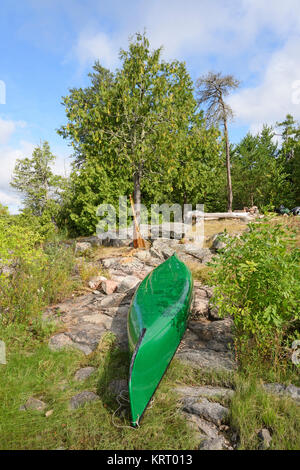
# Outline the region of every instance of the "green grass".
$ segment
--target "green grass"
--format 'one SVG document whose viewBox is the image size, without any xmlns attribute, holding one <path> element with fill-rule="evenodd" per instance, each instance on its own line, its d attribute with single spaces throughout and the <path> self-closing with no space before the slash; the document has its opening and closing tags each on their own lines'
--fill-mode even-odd
<svg viewBox="0 0 300 470">
<path fill-rule="evenodd" d="M 19 263 L 12 276 L 0 279 L 0 311 L 4 313 L 0 320 L 6 324 L 13 323 L 26 323 L 36 320 L 46 306 L 52 303 L 58 302 L 70 295 L 79 284 L 72 275 L 75 264 L 75 258 L 71 249 L 66 249 L 54 244 L 49 245 L 42 251 L 38 252 L 39 256 L 29 262 L 28 260 L 20 258 Z"/>
<path fill-rule="evenodd" d="M 198 262 L 188 262 L 186 263 L 190 270 L 192 274 L 194 280 L 196 280 L 200 281 L 205 285 L 206 285 L 210 284 L 211 280 L 212 268 L 209 266 L 197 263 Z"/>
<path fill-rule="evenodd" d="M 115 399 L 108 391 L 108 385 L 113 378 L 127 378 L 129 358 L 127 354 L 118 350 L 109 336 L 102 346 L 103 351 L 98 350 L 88 357 L 83 356 L 81 352 L 71 351 L 51 352 L 46 344 L 40 342 L 42 338 L 36 338 L 23 327 L 16 327 L 8 332 L 0 331 L 0 337 L 6 340 L 8 352 L 7 365 L 0 365 L 0 383 L 2 384 L 0 394 L 0 449 L 55 449 L 61 447 L 68 449 L 189 449 L 196 448 L 197 443 L 194 434 L 178 411 L 178 398 L 170 390 L 183 371 L 176 363 L 170 367 L 156 394 L 153 407 L 146 412 L 141 427 L 137 429 L 129 428 L 129 408 L 125 405 L 125 414 L 115 417 L 116 424 L 123 427 L 115 427 L 112 423 L 112 416 L 118 405 Z M 98 392 L 101 400 L 76 410 L 70 410 L 68 404 L 70 397 L 83 390 Z M 45 412 L 29 411 L 20 411 L 19 407 L 31 396 L 39 398 L 48 404 Z M 74 374 L 77 369 L 89 365 L 96 366 L 98 371 L 83 383 L 74 382 Z M 44 413 L 48 410 L 53 410 L 52 415 L 47 418 Z"/>
<path fill-rule="evenodd" d="M 263 390 L 258 380 L 246 378 L 245 376 L 241 375 L 236 377 L 236 392 L 231 402 L 230 415 L 230 424 L 232 429 L 237 431 L 239 436 L 239 450 L 253 450 L 258 449 L 260 443 L 257 434 L 260 429 L 267 428 L 270 432 L 272 439 L 270 449 L 277 450 L 299 450 L 300 446 L 300 406 L 290 399 L 268 394 Z"/>
<path fill-rule="evenodd" d="M 224 400 L 217 400 L 230 408 L 229 424 L 232 431 L 237 431 L 239 436 L 238 449 L 258 449 L 259 443 L 257 432 L 264 427 L 268 428 L 272 436 L 271 449 L 300 449 L 300 407 L 290 399 L 267 394 L 261 387 L 261 372 L 257 370 L 247 374 L 240 372 L 232 374 L 221 372 L 212 372 L 189 368 L 174 358 L 155 395 L 153 405 L 146 412 L 139 428 L 135 429 L 129 427 L 130 418 L 129 407 L 126 401 L 120 414 L 114 417 L 115 426 L 111 420 L 118 406 L 116 399 L 109 391 L 108 386 L 113 379 L 127 378 L 129 363 L 128 353 L 117 349 L 113 334 L 107 334 L 95 352 L 87 357 L 75 350 L 66 350 L 59 352 L 50 351 L 46 342 L 53 329 L 51 323 L 46 330 L 40 326 L 10 325 L 0 330 L 0 336 L 7 344 L 7 365 L 0 365 L 0 449 L 55 449 L 59 448 L 72 449 L 177 449 L 196 449 L 199 443 L 195 434 L 181 414 L 179 400 L 173 389 L 179 385 L 206 385 L 223 386 L 233 388 L 236 392 L 231 402 Z M 69 410 L 69 399 L 84 389 L 98 393 L 100 400 L 77 410 Z M 43 412 L 18 410 L 31 395 L 47 403 L 47 408 Z M 98 370 L 84 382 L 74 382 L 74 374 L 80 367 L 93 366 Z M 45 417 L 46 410 L 54 410 L 51 416 Z"/>
</svg>

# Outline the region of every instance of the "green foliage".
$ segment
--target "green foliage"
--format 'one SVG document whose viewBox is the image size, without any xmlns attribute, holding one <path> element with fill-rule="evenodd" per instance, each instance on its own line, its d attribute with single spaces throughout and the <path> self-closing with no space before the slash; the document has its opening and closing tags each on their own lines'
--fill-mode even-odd
<svg viewBox="0 0 300 470">
<path fill-rule="evenodd" d="M 8 207 L 4 206 L 0 203 L 0 216 L 8 216 L 9 214 L 9 212 Z"/>
<path fill-rule="evenodd" d="M 244 355 L 249 359 L 254 356 L 260 361 L 265 358 L 274 360 L 276 366 L 280 357 L 284 355 L 285 342 L 290 343 L 291 339 L 295 337 L 300 318 L 300 308 L 299 304 L 300 292 L 299 251 L 295 246 L 295 238 L 293 232 L 281 225 L 266 223 L 249 224 L 249 232 L 245 232 L 240 238 L 225 237 L 227 246 L 219 256 L 213 260 L 212 284 L 216 285 L 213 298 L 214 303 L 219 306 L 220 316 L 231 315 L 235 324 L 236 343 L 241 359 Z"/>
<path fill-rule="evenodd" d="M 129 44 L 129 50 L 120 50 L 121 68 L 113 74 L 96 63 L 91 77 L 91 85 L 84 89 L 73 89 L 63 100 L 69 122 L 58 131 L 62 136 L 71 141 L 75 152 L 75 160 L 69 189 L 65 194 L 65 217 L 72 231 L 81 234 L 93 233 L 97 222 L 96 209 L 101 202 L 117 204 L 118 195 L 129 195 L 134 189 L 135 201 L 141 191 L 144 203 L 182 201 L 194 203 L 217 191 L 218 157 L 219 148 L 218 133 L 215 129 L 207 130 L 201 113 L 196 113 L 197 105 L 193 95 L 193 85 L 184 63 L 176 61 L 167 63 L 161 60 L 161 48 L 151 52 L 149 42 L 145 35 L 138 34 Z"/>
<path fill-rule="evenodd" d="M 31 227 L 15 223 L 20 219 L 6 219 L 0 218 L 0 311 L 1 315 L 0 320 L 4 325 L 13 322 L 27 322 L 38 317 L 44 307 L 48 304 L 59 300 L 70 293 L 74 287 L 74 283 L 70 278 L 74 263 L 74 257 L 71 249 L 66 249 L 55 244 L 46 246 L 42 245 L 43 239 L 40 234 Z"/>
<path fill-rule="evenodd" d="M 300 126 L 289 113 L 283 122 L 277 124 L 282 133 L 283 142 L 279 157 L 280 157 L 280 161 L 287 175 L 287 181 L 290 185 L 289 200 L 291 207 L 300 205 Z"/>
<path fill-rule="evenodd" d="M 30 216 L 31 215 L 40 217 L 40 226 L 46 226 L 45 231 L 50 230 L 49 224 L 54 222 L 58 216 L 59 209 L 60 193 L 65 184 L 63 178 L 53 174 L 51 167 L 56 157 L 51 153 L 49 143 L 45 140 L 41 145 L 35 148 L 31 158 L 18 159 L 16 164 L 11 182 L 11 186 L 21 192 L 24 198 L 25 215 Z"/>
<path fill-rule="evenodd" d="M 237 146 L 233 149 L 232 161 L 233 165 L 232 174 L 234 201 L 234 206 L 237 208 L 250 207 L 255 205 L 261 208 L 268 205 L 273 207 L 282 203 L 289 205 L 291 202 L 290 197 L 291 187 L 286 178 L 287 176 L 284 167 L 278 158 L 278 150 L 277 145 L 273 143 L 274 131 L 265 125 L 260 134 L 255 135 L 247 134 Z"/>
</svg>

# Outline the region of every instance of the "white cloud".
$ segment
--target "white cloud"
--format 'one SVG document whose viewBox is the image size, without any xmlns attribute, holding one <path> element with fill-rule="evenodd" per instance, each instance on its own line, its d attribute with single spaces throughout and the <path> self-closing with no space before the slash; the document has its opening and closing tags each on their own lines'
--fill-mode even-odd
<svg viewBox="0 0 300 470">
<path fill-rule="evenodd" d="M 103 32 L 92 33 L 90 32 L 82 32 L 79 36 L 78 41 L 75 48 L 75 53 L 82 67 L 93 62 L 98 59 L 104 67 L 110 68 L 114 68 L 117 62 L 118 48 L 112 39 L 108 35 Z"/>
<path fill-rule="evenodd" d="M 17 213 L 21 206 L 21 200 L 19 196 L 15 194 L 10 190 L 6 191 L 2 191 L 0 188 L 0 203 L 3 205 L 8 207 L 11 214 L 13 214 Z"/>
<path fill-rule="evenodd" d="M 126 47 L 126 39 L 137 31 L 142 31 L 145 27 L 154 47 L 164 46 L 166 58 L 182 58 L 194 56 L 214 54 L 219 57 L 225 55 L 233 58 L 241 54 L 251 47 L 260 52 L 270 46 L 274 39 L 274 35 L 280 40 L 285 40 L 291 35 L 299 31 L 300 23 L 300 2 L 296 0 L 273 0 L 271 5 L 265 0 L 196 0 L 151 0 L 146 0 L 137 2 L 131 1 L 131 8 L 112 2 L 110 12 L 105 14 L 110 15 L 112 23 L 117 25 L 113 33 L 104 32 L 102 27 L 93 32 L 83 29 L 78 37 L 75 52 L 81 65 L 86 64 L 98 58 L 108 67 L 113 67 L 117 64 L 118 51 L 121 46 Z"/>
<path fill-rule="evenodd" d="M 291 113 L 296 119 L 300 119 L 300 104 L 297 99 L 300 95 L 300 74 L 299 47 L 300 35 L 291 37 L 281 49 L 273 53 L 265 67 L 265 71 L 258 86 L 251 88 L 245 88 L 231 96 L 228 101 L 234 111 L 239 122 L 248 124 L 253 132 L 260 130 L 264 123 L 275 124 L 276 121 L 283 120 L 287 113 Z"/>
<path fill-rule="evenodd" d="M 13 148 L 9 146 L 0 146 L 0 165 L 1 169 L 0 176 L 0 203 L 8 206 L 12 212 L 16 212 L 21 204 L 21 200 L 19 194 L 10 187 L 10 183 L 14 167 L 17 159 L 28 157 L 30 157 L 35 146 L 30 142 L 25 141 L 21 141 L 19 147 L 20 148 Z"/>
<path fill-rule="evenodd" d="M 14 121 L 9 120 L 5 120 L 0 118 L 0 145 L 5 144 L 8 142 L 11 136 L 15 130 L 16 126 Z"/>
<path fill-rule="evenodd" d="M 26 124 L 24 121 L 19 121 L 7 120 L 0 118 L 0 145 L 4 145 L 8 143 L 12 134 L 16 131 L 17 127 L 25 128 Z"/>
<path fill-rule="evenodd" d="M 71 169 L 71 161 L 70 156 L 72 152 L 68 147 L 56 146 L 55 145 L 51 147 L 52 154 L 53 153 L 56 157 L 56 159 L 52 168 L 52 171 L 57 175 L 64 176 L 62 177 L 67 177 L 70 175 Z"/>
</svg>

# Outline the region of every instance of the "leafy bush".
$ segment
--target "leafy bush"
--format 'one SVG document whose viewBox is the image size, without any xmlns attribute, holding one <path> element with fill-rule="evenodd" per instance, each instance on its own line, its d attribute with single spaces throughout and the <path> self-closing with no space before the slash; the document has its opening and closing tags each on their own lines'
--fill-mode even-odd
<svg viewBox="0 0 300 470">
<path fill-rule="evenodd" d="M 36 317 L 47 304 L 59 300 L 70 292 L 73 287 L 70 275 L 74 265 L 74 258 L 72 250 L 63 248 L 55 243 L 44 248 L 42 243 L 44 239 L 41 235 L 28 225 L 18 225 L 18 218 L 4 218 L 0 217 L 0 321 L 5 324 L 13 322 L 25 322 Z"/>
<path fill-rule="evenodd" d="M 276 364 L 284 352 L 284 345 L 295 337 L 300 318 L 300 273 L 299 268 L 300 252 L 295 246 L 295 237 L 293 231 L 279 224 L 273 225 L 266 223 L 249 224 L 249 231 L 238 238 L 233 238 L 226 236 L 226 247 L 211 264 L 215 268 L 211 275 L 213 284 L 216 285 L 212 301 L 219 307 L 220 316 L 231 315 L 234 321 L 236 337 L 236 347 L 241 357 L 247 355 L 248 359 L 253 358 L 253 352 L 256 357 L 273 358 Z"/>
</svg>

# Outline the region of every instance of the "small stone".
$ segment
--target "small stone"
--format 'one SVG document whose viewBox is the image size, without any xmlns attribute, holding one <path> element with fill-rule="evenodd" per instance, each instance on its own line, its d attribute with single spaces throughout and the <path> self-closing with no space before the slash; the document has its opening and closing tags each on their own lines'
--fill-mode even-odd
<svg viewBox="0 0 300 470">
<path fill-rule="evenodd" d="M 25 405 L 21 405 L 19 408 L 20 411 L 26 411 L 26 409 Z"/>
<path fill-rule="evenodd" d="M 108 280 L 108 279 L 101 282 L 101 289 L 106 295 L 110 295 L 114 293 L 117 289 L 118 288 L 118 284 L 115 280 Z"/>
<path fill-rule="evenodd" d="M 99 396 L 97 395 L 93 392 L 88 391 L 84 391 L 74 396 L 70 399 L 70 408 L 72 409 L 76 409 L 85 405 L 86 403 L 99 400 Z"/>
<path fill-rule="evenodd" d="M 94 367 L 86 367 L 79 369 L 75 374 L 74 379 L 77 381 L 83 381 L 85 380 L 96 371 L 96 368 Z"/>
<path fill-rule="evenodd" d="M 107 280 L 107 278 L 103 276 L 94 276 L 89 280 L 88 285 L 91 289 L 96 290 L 97 290 L 99 286 L 102 282 Z"/>
<path fill-rule="evenodd" d="M 118 395 L 122 392 L 124 391 L 128 392 L 128 384 L 127 380 L 123 379 L 117 379 L 110 382 L 110 383 L 108 387 L 109 390 L 112 394 L 117 396 Z"/>
<path fill-rule="evenodd" d="M 214 321 L 219 321 L 223 319 L 219 316 L 219 308 L 217 307 L 209 306 L 208 311 L 208 316 L 209 320 Z"/>
<path fill-rule="evenodd" d="M 259 449 L 262 450 L 268 449 L 270 446 L 270 445 L 272 438 L 268 429 L 264 428 L 258 432 L 258 437 L 261 442 L 260 441 Z"/>
<path fill-rule="evenodd" d="M 47 404 L 42 401 L 33 397 L 30 397 L 25 404 L 26 411 L 27 410 L 33 410 L 42 411 L 46 408 Z"/>
<path fill-rule="evenodd" d="M 52 415 L 54 410 L 52 409 L 53 410 L 49 410 L 45 413 L 45 417 L 48 417 Z"/>
<path fill-rule="evenodd" d="M 223 437 L 219 436 L 220 437 L 210 438 L 204 439 L 201 443 L 199 447 L 199 450 L 223 450 L 223 449 L 225 446 L 225 441 Z"/>
<path fill-rule="evenodd" d="M 83 253 L 91 249 L 91 244 L 88 242 L 77 242 L 75 251 L 78 252 Z"/>
<path fill-rule="evenodd" d="M 219 234 L 215 234 L 211 239 L 212 243 L 212 249 L 216 251 L 217 252 L 226 248 L 226 244 L 225 242 L 220 240 L 219 237 L 224 235 L 224 233 L 217 233 Z"/>
<path fill-rule="evenodd" d="M 167 259 L 172 256 L 175 252 L 175 249 L 174 249 L 170 247 L 165 247 L 167 246 L 163 247 L 162 248 L 161 252 L 164 258 Z"/>
<path fill-rule="evenodd" d="M 300 387 L 296 387 L 295 385 L 291 384 L 287 386 L 283 384 L 277 383 L 268 383 L 263 385 L 263 388 L 269 393 L 275 394 L 277 395 L 286 396 L 298 401 L 300 401 Z"/>
<path fill-rule="evenodd" d="M 83 323 L 71 329 L 67 333 L 73 343 L 73 347 L 80 350 L 86 355 L 87 355 L 94 351 L 97 347 L 103 335 L 107 331 L 105 325 L 101 324 L 89 323 Z"/>
</svg>

